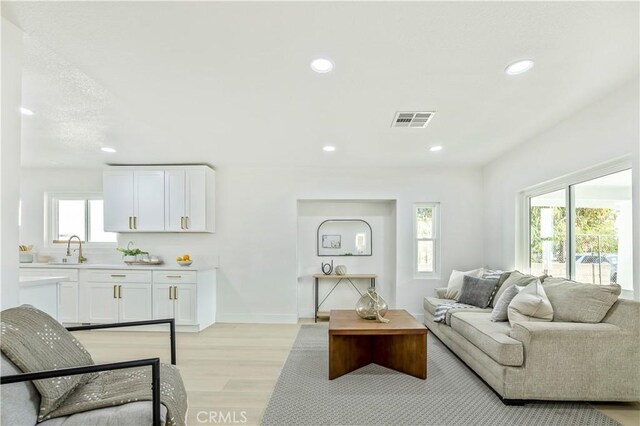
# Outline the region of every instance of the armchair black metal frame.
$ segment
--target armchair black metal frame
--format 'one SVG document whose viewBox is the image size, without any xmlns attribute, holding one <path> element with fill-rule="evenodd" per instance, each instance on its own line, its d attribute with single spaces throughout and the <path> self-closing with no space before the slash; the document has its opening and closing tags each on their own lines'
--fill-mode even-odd
<svg viewBox="0 0 640 426">
<path fill-rule="evenodd" d="M 161 426 L 160 411 L 160 358 L 149 358 L 128 361 L 68 368 L 55 370 L 49 370 L 6 376 L 1 376 L 0 381 L 1 385 L 26 381 L 30 381 L 63 376 L 68 376 L 106 371 L 140 367 L 151 366 L 152 370 L 152 420 L 154 426 Z M 175 320 L 172 318 L 168 319 L 163 319 L 107 324 L 100 324 L 66 327 L 68 331 L 77 331 L 101 329 L 129 327 L 162 324 L 169 323 L 170 329 L 171 364 L 176 365 L 176 359 Z"/>
</svg>

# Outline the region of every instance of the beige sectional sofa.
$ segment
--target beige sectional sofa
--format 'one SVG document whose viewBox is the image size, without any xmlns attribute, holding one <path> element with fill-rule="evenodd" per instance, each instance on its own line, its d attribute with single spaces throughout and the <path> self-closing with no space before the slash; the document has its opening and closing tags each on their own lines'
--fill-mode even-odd
<svg viewBox="0 0 640 426">
<path fill-rule="evenodd" d="M 509 322 L 494 322 L 490 320 L 491 308 L 451 309 L 447 314 L 448 324 L 433 322 L 436 305 L 456 301 L 443 298 L 447 288 L 436 289 L 436 297 L 424 297 L 424 322 L 428 329 L 443 342 L 501 396 L 505 403 L 521 403 L 527 400 L 633 401 L 640 401 L 640 301 L 618 299 L 600 323 L 552 322 L 515 322 L 512 328 Z"/>
</svg>

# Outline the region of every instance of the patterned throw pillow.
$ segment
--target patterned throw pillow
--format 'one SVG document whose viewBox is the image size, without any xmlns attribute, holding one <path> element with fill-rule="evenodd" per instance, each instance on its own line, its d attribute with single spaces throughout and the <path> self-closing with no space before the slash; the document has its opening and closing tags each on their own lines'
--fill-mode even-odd
<svg viewBox="0 0 640 426">
<path fill-rule="evenodd" d="M 484 309 L 488 306 L 492 296 L 493 296 L 498 280 L 496 279 L 485 279 L 467 276 L 464 276 L 463 281 L 463 285 L 458 302 L 479 307 Z"/>
<path fill-rule="evenodd" d="M 58 322 L 47 314 L 29 305 L 22 306 L 1 311 L 1 331 L 0 350 L 23 372 L 32 372 L 90 365 L 94 364 L 92 358 L 79 341 Z M 38 414 L 38 421 L 46 420 L 49 414 L 59 406 L 76 387 L 86 383 L 93 378 L 95 374 L 80 375 L 59 377 L 39 380 L 33 382 L 41 397 L 40 410 Z"/>
</svg>

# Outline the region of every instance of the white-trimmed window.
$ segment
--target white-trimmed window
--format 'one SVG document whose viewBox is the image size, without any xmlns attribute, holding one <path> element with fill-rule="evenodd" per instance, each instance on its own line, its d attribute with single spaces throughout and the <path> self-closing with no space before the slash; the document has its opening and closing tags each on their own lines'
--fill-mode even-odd
<svg viewBox="0 0 640 426">
<path fill-rule="evenodd" d="M 439 252 L 440 244 L 439 207 L 439 203 L 416 203 L 413 210 L 414 260 L 414 275 L 418 278 L 427 278 L 436 277 L 439 273 Z"/>
<path fill-rule="evenodd" d="M 112 232 L 105 232 L 103 225 L 103 199 L 102 194 L 92 193 L 71 194 L 61 193 L 48 193 L 46 198 L 48 207 L 48 223 L 46 239 L 49 245 L 66 244 L 71 235 L 77 235 L 87 246 L 114 246 L 117 241 L 117 234 Z"/>
<path fill-rule="evenodd" d="M 620 284 L 625 291 L 633 291 L 632 174 L 629 161 L 619 161 L 605 166 L 568 176 L 525 191 L 521 194 L 522 214 L 519 236 L 520 243 L 519 265 L 535 275 L 546 274 L 594 284 Z"/>
</svg>

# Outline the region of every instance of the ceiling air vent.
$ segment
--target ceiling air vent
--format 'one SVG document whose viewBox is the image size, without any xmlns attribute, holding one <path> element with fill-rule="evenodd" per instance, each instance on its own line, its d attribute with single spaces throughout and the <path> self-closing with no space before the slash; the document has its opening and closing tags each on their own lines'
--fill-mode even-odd
<svg viewBox="0 0 640 426">
<path fill-rule="evenodd" d="M 435 113 L 433 112 L 398 112 L 395 117 L 392 124 L 391 128 L 425 128 L 428 124 Z"/>
</svg>

